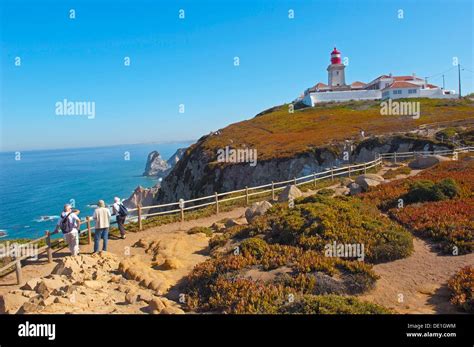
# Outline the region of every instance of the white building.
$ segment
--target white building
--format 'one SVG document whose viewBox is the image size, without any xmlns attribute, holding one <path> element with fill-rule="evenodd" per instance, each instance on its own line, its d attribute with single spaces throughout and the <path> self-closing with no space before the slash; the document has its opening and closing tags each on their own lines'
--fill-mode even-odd
<svg viewBox="0 0 474 347">
<path fill-rule="evenodd" d="M 345 81 L 345 65 L 341 63 L 341 54 L 335 47 L 331 54 L 331 64 L 327 67 L 328 75 L 328 85 L 320 82 L 305 91 L 297 100 L 309 106 L 313 106 L 317 103 L 324 102 L 340 102 L 354 100 L 372 100 L 385 99 L 389 98 L 394 99 L 416 97 L 439 98 L 456 98 L 459 96 L 453 91 L 448 91 L 431 84 L 427 84 L 425 80 L 418 77 L 414 74 L 410 76 L 402 76 L 382 75 L 367 84 L 359 81 L 354 82 L 348 86 Z"/>
</svg>

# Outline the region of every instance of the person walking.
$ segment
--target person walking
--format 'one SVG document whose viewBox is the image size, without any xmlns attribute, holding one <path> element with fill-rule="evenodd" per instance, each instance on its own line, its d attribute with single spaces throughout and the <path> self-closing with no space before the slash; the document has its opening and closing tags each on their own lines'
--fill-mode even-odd
<svg viewBox="0 0 474 347">
<path fill-rule="evenodd" d="M 103 240 L 103 246 L 102 250 L 107 252 L 108 235 L 109 231 L 111 214 L 109 209 L 105 207 L 105 203 L 103 200 L 99 200 L 98 204 L 98 208 L 94 210 L 93 218 L 95 221 L 94 247 L 94 253 L 97 253 L 99 251 L 100 241 L 101 237 Z"/>
<path fill-rule="evenodd" d="M 72 256 L 77 256 L 79 253 L 79 233 L 81 222 L 78 216 L 80 212 L 79 210 L 73 210 L 71 204 L 65 204 L 59 220 L 54 231 L 55 234 L 60 230 L 62 231 L 64 239 L 67 244 Z"/>
<path fill-rule="evenodd" d="M 117 223 L 121 236 L 122 240 L 126 238 L 125 233 L 125 228 L 124 226 L 126 218 L 128 214 L 128 210 L 127 209 L 122 203 L 119 197 L 115 197 L 114 199 L 114 203 L 112 207 L 113 211 L 113 215 L 115 215 Z"/>
</svg>

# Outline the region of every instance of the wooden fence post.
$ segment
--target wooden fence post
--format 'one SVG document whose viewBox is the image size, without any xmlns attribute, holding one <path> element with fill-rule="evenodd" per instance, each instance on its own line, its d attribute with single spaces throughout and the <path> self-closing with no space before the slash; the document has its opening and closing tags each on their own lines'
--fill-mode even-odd
<svg viewBox="0 0 474 347">
<path fill-rule="evenodd" d="M 51 235 L 50 231 L 47 230 L 46 232 L 46 236 L 47 250 L 48 263 L 51 263 L 52 261 L 52 256 L 51 239 Z"/>
<path fill-rule="evenodd" d="M 179 202 L 180 211 L 181 217 L 181 222 L 184 222 L 184 199 L 180 199 Z"/>
<path fill-rule="evenodd" d="M 219 207 L 218 194 L 219 193 L 215 192 L 215 198 L 216 210 L 216 214 L 219 214 Z"/>
<path fill-rule="evenodd" d="M 22 270 L 21 261 L 22 260 L 18 259 L 16 261 L 16 270 L 17 284 L 20 285 L 23 283 Z"/>
<path fill-rule="evenodd" d="M 313 185 L 315 189 L 316 186 L 316 174 L 314 171 L 313 176 Z"/>
<path fill-rule="evenodd" d="M 334 181 L 334 169 L 331 169 L 331 181 Z"/>
<path fill-rule="evenodd" d="M 365 175 L 367 171 L 366 164 L 367 163 L 364 163 L 364 173 Z"/>
<path fill-rule="evenodd" d="M 275 199 L 275 192 L 274 187 L 274 183 L 273 180 L 271 184 L 272 189 L 271 187 L 272 191 L 272 201 L 276 200 Z"/>
<path fill-rule="evenodd" d="M 86 219 L 87 229 L 88 244 L 91 244 L 92 240 L 91 225 L 91 221 L 90 221 L 91 219 L 89 215 Z"/>
<path fill-rule="evenodd" d="M 139 204 L 137 208 L 138 208 L 138 223 L 139 229 L 141 232 L 142 228 L 142 218 L 141 205 Z"/>
<path fill-rule="evenodd" d="M 394 152 L 394 162 L 396 165 L 397 161 L 397 152 Z"/>
<path fill-rule="evenodd" d="M 297 184 L 297 180 L 295 176 L 294 178 L 294 184 L 296 187 Z"/>
<path fill-rule="evenodd" d="M 348 176 L 351 177 L 351 167 L 349 164 L 348 171 Z"/>
<path fill-rule="evenodd" d="M 249 203 L 248 186 L 245 187 L 246 193 L 246 205 L 250 204 Z"/>
</svg>

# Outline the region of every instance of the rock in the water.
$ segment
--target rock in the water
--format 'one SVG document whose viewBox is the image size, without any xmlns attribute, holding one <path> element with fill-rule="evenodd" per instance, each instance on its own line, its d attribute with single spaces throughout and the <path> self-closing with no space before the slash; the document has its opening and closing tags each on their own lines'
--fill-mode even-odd
<svg viewBox="0 0 474 347">
<path fill-rule="evenodd" d="M 302 196 L 302 192 L 294 185 L 289 185 L 284 188 L 284 190 L 279 194 L 278 199 L 278 201 L 281 202 L 287 201 L 291 199 L 295 199 Z"/>
<path fill-rule="evenodd" d="M 419 170 L 428 168 L 433 166 L 441 162 L 445 161 L 449 161 L 450 159 L 446 157 L 435 155 L 431 155 L 433 156 L 419 156 L 409 163 L 408 166 L 412 169 L 414 169 Z"/>
<path fill-rule="evenodd" d="M 249 223 L 256 217 L 265 214 L 265 212 L 273 206 L 270 203 L 266 201 L 261 201 L 263 202 L 256 202 L 251 205 L 245 212 L 245 217 L 248 223 Z"/>
<path fill-rule="evenodd" d="M 350 190 L 349 194 L 352 196 L 355 195 L 360 194 L 362 191 L 362 189 L 360 185 L 354 182 L 352 182 L 347 186 Z"/>
<path fill-rule="evenodd" d="M 159 176 L 159 175 L 164 173 L 164 172 L 168 171 L 169 167 L 167 161 L 163 160 L 159 152 L 157 151 L 152 151 L 148 156 L 145 170 L 143 174 L 143 176 Z"/>
<path fill-rule="evenodd" d="M 359 185 L 361 187 L 363 191 L 368 191 L 369 187 L 376 186 L 383 182 L 384 178 L 381 176 L 374 174 L 365 174 L 358 176 L 355 181 L 355 183 Z"/>
</svg>

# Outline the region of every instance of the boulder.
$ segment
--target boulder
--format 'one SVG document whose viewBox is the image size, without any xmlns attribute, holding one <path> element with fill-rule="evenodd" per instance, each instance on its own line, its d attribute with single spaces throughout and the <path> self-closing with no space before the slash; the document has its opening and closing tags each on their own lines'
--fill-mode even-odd
<svg viewBox="0 0 474 347">
<path fill-rule="evenodd" d="M 0 314 L 10 313 L 12 314 L 17 312 L 18 310 L 23 304 L 29 300 L 30 299 L 18 293 L 6 293 L 8 294 L 0 295 Z"/>
<path fill-rule="evenodd" d="M 383 182 L 384 178 L 381 176 L 374 174 L 364 174 L 359 176 L 355 179 L 355 183 L 359 185 L 363 191 L 368 191 L 369 187 L 376 186 Z"/>
<path fill-rule="evenodd" d="M 235 219 L 227 219 L 224 225 L 227 228 L 234 227 L 232 226 L 240 225 Z"/>
<path fill-rule="evenodd" d="M 28 280 L 26 283 L 21 289 L 25 290 L 34 291 L 38 283 L 41 279 L 39 278 L 35 278 Z"/>
<path fill-rule="evenodd" d="M 446 157 L 435 155 L 431 155 L 433 156 L 418 156 L 412 161 L 407 165 L 412 169 L 419 170 L 428 168 L 433 166 L 441 162 L 445 161 L 449 161 L 450 159 Z"/>
<path fill-rule="evenodd" d="M 149 303 L 148 310 L 153 313 L 160 313 L 166 307 L 160 298 L 156 297 L 153 298 L 153 299 L 149 301 Z"/>
<path fill-rule="evenodd" d="M 160 314 L 185 314 L 185 312 L 181 309 L 177 307 L 169 306 L 171 307 L 166 307 L 162 310 L 161 310 Z"/>
<path fill-rule="evenodd" d="M 61 280 L 58 278 L 45 278 L 38 282 L 38 283 L 35 288 L 35 291 L 39 294 L 43 295 L 45 297 L 49 296 L 50 293 L 63 287 L 65 287 L 65 283 Z"/>
<path fill-rule="evenodd" d="M 294 200 L 295 199 L 302 196 L 302 192 L 298 189 L 296 185 L 289 185 L 284 188 L 284 190 L 279 194 L 278 199 L 278 201 L 281 202 L 288 201 L 292 199 Z"/>
<path fill-rule="evenodd" d="M 362 192 L 362 189 L 360 185 L 354 182 L 353 182 L 349 184 L 348 187 L 350 191 L 349 193 L 351 196 L 359 194 Z"/>
<path fill-rule="evenodd" d="M 341 178 L 340 183 L 341 181 L 341 186 L 343 187 L 347 187 L 352 183 L 354 183 L 354 180 L 350 178 L 346 177 L 342 177 L 344 178 Z"/>
<path fill-rule="evenodd" d="M 245 217 L 248 223 L 249 223 L 256 217 L 262 215 L 264 215 L 266 211 L 272 207 L 270 203 L 266 201 L 261 201 L 263 202 L 256 202 L 251 205 L 245 212 Z"/>
<path fill-rule="evenodd" d="M 95 280 L 88 280 L 84 281 L 83 285 L 87 288 L 95 290 L 99 289 L 103 287 L 103 283 L 99 281 Z"/>
<path fill-rule="evenodd" d="M 129 304 L 133 304 L 137 302 L 138 300 L 138 295 L 136 293 L 132 292 L 131 292 L 125 295 L 125 302 L 127 302 Z"/>
<path fill-rule="evenodd" d="M 164 270 L 171 270 L 180 268 L 183 265 L 175 258 L 166 258 L 164 262 L 161 266 L 161 269 Z"/>
<path fill-rule="evenodd" d="M 224 223 L 216 222 L 212 224 L 211 229 L 215 232 L 222 232 L 226 227 Z"/>
</svg>

